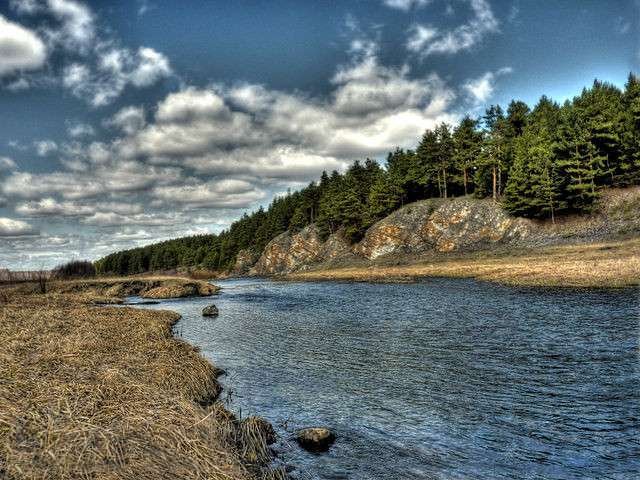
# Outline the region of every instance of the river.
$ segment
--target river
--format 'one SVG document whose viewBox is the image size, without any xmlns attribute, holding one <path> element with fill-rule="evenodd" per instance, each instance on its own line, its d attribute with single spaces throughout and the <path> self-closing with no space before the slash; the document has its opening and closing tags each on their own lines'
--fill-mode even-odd
<svg viewBox="0 0 640 480">
<path fill-rule="evenodd" d="M 515 288 L 470 280 L 436 279 L 410 284 L 325 283 L 294 283 L 252 279 L 216 281 L 223 289 L 217 297 L 165 301 L 145 308 L 168 308 L 183 315 L 175 330 L 177 335 L 202 349 L 203 354 L 228 374 L 220 378 L 225 390 L 221 396 L 238 415 L 261 415 L 273 423 L 282 439 L 276 447 L 281 460 L 294 466 L 293 478 L 307 479 L 632 479 L 640 472 L 640 414 L 639 299 L 637 289 L 599 291 Z M 328 453 L 319 455 L 301 451 L 290 438 L 298 427 L 325 425 L 335 430 L 338 440 Z M 220 308 L 219 318 L 202 318 L 201 309 L 212 302 Z"/>
</svg>

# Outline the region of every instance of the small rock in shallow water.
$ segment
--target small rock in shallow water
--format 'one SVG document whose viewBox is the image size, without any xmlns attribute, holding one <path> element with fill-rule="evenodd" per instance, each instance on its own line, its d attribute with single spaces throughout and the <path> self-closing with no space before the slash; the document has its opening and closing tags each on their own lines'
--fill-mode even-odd
<svg viewBox="0 0 640 480">
<path fill-rule="evenodd" d="M 296 435 L 296 440 L 300 446 L 306 450 L 313 452 L 323 452 L 328 450 L 335 440 L 335 434 L 326 428 L 318 427 L 314 427 L 310 428 L 306 428 L 298 431 Z"/>
<path fill-rule="evenodd" d="M 219 313 L 218 308 L 214 305 L 209 305 L 202 310 L 202 315 L 205 316 L 218 316 Z"/>
</svg>

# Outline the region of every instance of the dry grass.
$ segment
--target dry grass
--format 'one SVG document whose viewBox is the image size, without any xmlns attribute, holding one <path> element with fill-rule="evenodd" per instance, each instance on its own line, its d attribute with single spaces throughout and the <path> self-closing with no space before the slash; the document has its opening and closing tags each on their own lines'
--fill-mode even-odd
<svg viewBox="0 0 640 480">
<path fill-rule="evenodd" d="M 151 276 L 147 277 L 102 277 L 89 279 L 67 280 L 52 280 L 47 282 L 47 293 L 83 295 L 87 298 L 122 298 L 135 295 L 147 298 L 178 298 L 190 296 L 209 296 L 218 292 L 219 288 L 204 281 L 187 278 L 173 277 Z M 19 291 L 25 294 L 36 293 L 35 283 L 25 283 L 18 287 Z"/>
<path fill-rule="evenodd" d="M 95 307 L 86 303 L 90 297 L 66 294 L 26 295 L 17 291 L 2 290 L 4 304 L 0 307 L 0 479 L 231 479 L 282 478 L 282 472 L 265 473 L 263 467 L 268 458 L 266 443 L 268 432 L 261 430 L 266 422 L 240 422 L 214 400 L 219 392 L 216 369 L 191 346 L 172 337 L 171 326 L 178 318 L 176 313 L 113 307 Z"/>
<path fill-rule="evenodd" d="M 378 281 L 400 280 L 422 277 L 449 277 L 464 278 L 468 277 L 514 285 L 533 286 L 593 287 L 600 288 L 640 285 L 640 238 L 635 239 L 580 245 L 566 245 L 498 254 L 486 253 L 461 256 L 440 257 L 394 266 L 376 264 L 302 272 L 289 275 L 285 278 L 293 280 L 333 280 Z"/>
</svg>

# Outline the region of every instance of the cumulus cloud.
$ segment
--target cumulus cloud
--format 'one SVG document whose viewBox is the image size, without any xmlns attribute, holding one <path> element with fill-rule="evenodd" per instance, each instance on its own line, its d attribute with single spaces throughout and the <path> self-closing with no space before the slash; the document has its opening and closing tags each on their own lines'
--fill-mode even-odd
<svg viewBox="0 0 640 480">
<path fill-rule="evenodd" d="M 23 76 L 5 86 L 14 90 L 29 88 L 31 84 L 63 85 L 75 96 L 86 101 L 95 108 L 111 104 L 127 87 L 145 88 L 173 74 L 169 61 L 165 55 L 149 47 L 141 47 L 136 50 L 121 46 L 117 38 L 97 27 L 97 17 L 86 4 L 76 0 L 31 0 L 26 2 L 13 1 L 11 5 L 17 13 L 28 15 L 38 14 L 39 24 L 38 28 L 51 51 L 59 54 L 59 59 L 50 71 L 33 83 L 31 77 Z M 20 28 L 21 32 L 12 31 L 7 33 L 9 40 L 5 40 L 3 46 L 4 18 L 0 16 L 0 53 L 9 52 L 13 55 L 0 55 L 0 77 L 5 62 L 6 73 L 38 68 L 44 63 L 46 53 L 42 41 L 31 32 L 12 23 L 13 29 Z"/>
<path fill-rule="evenodd" d="M 433 54 L 454 54 L 471 48 L 483 39 L 487 34 L 498 31 L 499 24 L 487 0 L 469 0 L 473 16 L 468 22 L 448 31 L 444 31 L 433 26 L 417 24 L 413 26 L 406 44 L 407 49 L 424 57 Z"/>
<path fill-rule="evenodd" d="M 36 33 L 16 23 L 7 20 L 4 16 L 0 15 L 0 77 L 18 72 L 38 69 L 42 67 L 46 60 L 47 53 L 45 45 Z"/>
<path fill-rule="evenodd" d="M 365 49 L 352 63 L 340 67 L 332 78 L 333 91 L 327 99 L 317 99 L 298 94 L 271 90 L 259 85 L 245 84 L 230 87 L 214 86 L 207 88 L 188 87 L 169 95 L 158 104 L 153 121 L 133 135 L 123 139 L 117 145 L 119 155 L 123 157 L 147 156 L 154 162 L 188 166 L 197 170 L 214 174 L 243 173 L 263 177 L 297 175 L 312 179 L 324 169 L 342 168 L 354 158 L 381 155 L 396 145 L 413 145 L 423 130 L 443 121 L 453 121 L 454 117 L 449 111 L 455 95 L 435 73 L 421 78 L 411 78 L 409 67 L 393 68 L 382 66 L 370 49 Z"/>
<path fill-rule="evenodd" d="M 468 80 L 463 86 L 463 88 L 467 93 L 472 102 L 478 105 L 484 104 L 493 94 L 495 87 L 495 81 L 499 76 L 508 74 L 512 72 L 511 67 L 506 67 L 494 72 L 488 72 L 477 78 Z"/>
<path fill-rule="evenodd" d="M 34 229 L 31 225 L 26 222 L 9 218 L 4 217 L 0 217 L 0 237 L 12 237 L 28 235 L 32 235 L 36 233 Z"/>
<path fill-rule="evenodd" d="M 224 208 L 241 208 L 263 198 L 266 194 L 247 181 L 226 178 L 222 180 L 175 186 L 157 187 L 153 193 L 154 197 L 171 204 L 179 203 L 188 204 L 193 207 Z"/>
<path fill-rule="evenodd" d="M 38 156 L 46 156 L 54 152 L 59 148 L 56 142 L 52 140 L 42 140 L 40 141 L 35 141 L 34 144 L 35 149 Z"/>
<path fill-rule="evenodd" d="M 50 14 L 60 22 L 61 26 L 59 29 L 51 29 L 47 30 L 50 40 L 54 43 L 59 43 L 68 49 L 79 50 L 83 52 L 87 51 L 90 47 L 95 36 L 94 16 L 90 9 L 85 5 L 79 2 L 72 0 L 47 0 L 45 8 Z"/>
<path fill-rule="evenodd" d="M 94 68 L 82 63 L 73 63 L 64 68 L 62 77 L 64 86 L 69 89 L 74 96 L 88 101 L 92 106 L 97 107 L 108 105 L 123 92 L 128 85 L 143 87 L 151 85 L 160 79 L 169 76 L 171 72 L 168 59 L 162 54 L 150 48 L 141 48 L 135 53 L 125 48 L 115 48 L 104 45 L 97 46 L 99 60 Z"/>
<path fill-rule="evenodd" d="M 408 11 L 415 6 L 416 8 L 424 6 L 428 4 L 432 0 L 383 0 L 383 2 L 386 6 L 404 11 Z"/>
<path fill-rule="evenodd" d="M 98 212 L 106 212 L 126 215 L 142 213 L 142 206 L 134 203 L 111 202 L 105 201 L 84 203 L 68 201 L 59 201 L 52 197 L 48 197 L 40 200 L 22 203 L 17 205 L 15 210 L 18 214 L 29 217 L 45 217 L 52 216 L 77 217 L 94 215 Z"/>
<path fill-rule="evenodd" d="M 110 160 L 100 165 L 92 165 L 88 168 L 57 172 L 36 174 L 27 172 L 13 172 L 0 183 L 0 190 L 9 197 L 25 199 L 38 199 L 53 195 L 72 200 L 91 198 L 109 194 L 120 194 L 145 191 L 156 185 L 160 185 L 174 183 L 182 177 L 178 168 L 149 165 L 133 161 Z"/>
<path fill-rule="evenodd" d="M 146 123 L 145 112 L 143 107 L 128 106 L 121 109 L 112 117 L 104 122 L 105 126 L 110 126 L 118 128 L 124 133 L 128 135 L 133 135 L 144 127 Z"/>
<path fill-rule="evenodd" d="M 0 157 L 0 172 L 4 171 L 8 171 L 17 169 L 17 165 L 15 161 L 12 159 L 8 157 Z"/>
<path fill-rule="evenodd" d="M 67 131 L 70 137 L 75 138 L 85 137 L 90 136 L 94 136 L 95 132 L 94 128 L 89 124 L 77 123 L 72 123 L 68 126 Z"/>
</svg>

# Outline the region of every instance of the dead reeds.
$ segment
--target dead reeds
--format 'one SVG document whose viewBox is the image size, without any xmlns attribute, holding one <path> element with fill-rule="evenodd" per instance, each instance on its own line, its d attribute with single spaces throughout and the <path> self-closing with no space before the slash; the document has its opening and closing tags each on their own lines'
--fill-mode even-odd
<svg viewBox="0 0 640 480">
<path fill-rule="evenodd" d="M 112 307 L 94 307 L 87 303 L 89 297 L 66 294 L 29 295 L 5 292 L 5 304 L 0 305 L 0 444 L 0 479 L 215 479 L 280 478 L 281 472 L 264 469 L 270 458 L 267 446 L 267 428 L 258 420 L 239 421 L 214 399 L 219 392 L 216 369 L 191 346 L 172 337 L 171 327 L 178 317 L 175 313 Z"/>
</svg>

